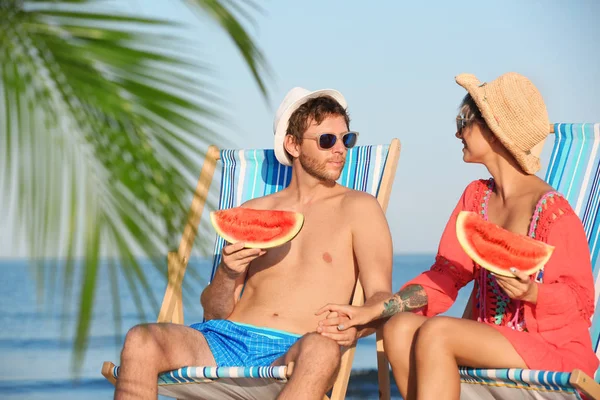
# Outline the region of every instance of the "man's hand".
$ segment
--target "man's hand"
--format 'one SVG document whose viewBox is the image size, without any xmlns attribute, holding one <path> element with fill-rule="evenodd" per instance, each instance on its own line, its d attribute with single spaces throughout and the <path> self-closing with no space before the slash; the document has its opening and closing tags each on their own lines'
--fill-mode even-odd
<svg viewBox="0 0 600 400">
<path fill-rule="evenodd" d="M 357 342 L 357 330 L 354 326 L 343 330 L 339 329 L 339 326 L 342 326 L 350 321 L 349 317 L 345 315 L 340 315 L 336 312 L 330 312 L 324 320 L 319 321 L 317 332 L 336 341 L 341 346 L 349 347 Z"/>
<path fill-rule="evenodd" d="M 223 248 L 222 253 L 222 261 L 221 263 L 224 271 L 230 278 L 234 279 L 246 273 L 247 270 L 251 262 L 260 256 L 264 255 L 267 251 L 260 249 L 244 249 L 244 243 L 239 242 L 237 243 L 228 245 Z"/>
<path fill-rule="evenodd" d="M 252 261 L 266 253 L 266 251 L 261 249 L 250 249 L 244 248 L 244 243 L 239 242 L 234 244 L 229 244 L 222 249 L 222 260 L 211 282 L 204 290 L 201 295 L 201 303 L 204 309 L 204 315 L 207 320 L 212 319 L 224 319 L 231 314 L 240 295 L 248 268 Z"/>
</svg>

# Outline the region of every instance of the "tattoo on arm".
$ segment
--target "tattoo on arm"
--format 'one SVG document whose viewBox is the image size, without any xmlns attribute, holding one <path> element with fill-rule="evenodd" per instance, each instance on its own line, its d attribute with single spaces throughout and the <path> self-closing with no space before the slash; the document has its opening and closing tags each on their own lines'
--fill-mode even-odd
<svg viewBox="0 0 600 400">
<path fill-rule="evenodd" d="M 417 311 L 423 308 L 427 305 L 427 296 L 425 291 L 421 285 L 410 285 L 392 296 L 388 301 L 384 302 L 384 310 L 381 315 L 383 317 L 389 317 L 397 313 L 407 311 Z"/>
</svg>

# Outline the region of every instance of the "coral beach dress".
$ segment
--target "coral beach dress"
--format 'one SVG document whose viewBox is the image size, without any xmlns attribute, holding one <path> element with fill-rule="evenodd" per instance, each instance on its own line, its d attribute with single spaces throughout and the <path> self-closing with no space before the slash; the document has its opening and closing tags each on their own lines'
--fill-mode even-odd
<svg viewBox="0 0 600 400">
<path fill-rule="evenodd" d="M 539 283 L 537 304 L 510 299 L 496 281 L 495 276 L 473 262 L 460 246 L 456 234 L 456 219 L 459 211 L 475 211 L 487 220 L 487 204 L 494 185 L 493 180 L 475 180 L 467 186 L 449 220 L 441 238 L 436 258 L 432 267 L 404 285 L 420 284 L 428 295 L 428 305 L 420 314 L 430 317 L 445 312 L 455 301 L 459 290 L 474 279 L 474 294 L 470 318 L 494 327 L 508 339 L 525 362 L 528 368 L 570 372 L 576 367 L 593 377 L 599 362 L 593 351 L 589 330 L 594 309 L 594 287 L 589 248 L 582 223 L 565 198 L 557 192 L 546 193 L 538 202 L 530 225 L 529 236 L 555 246 L 553 254 L 543 269 L 531 277 Z"/>
</svg>

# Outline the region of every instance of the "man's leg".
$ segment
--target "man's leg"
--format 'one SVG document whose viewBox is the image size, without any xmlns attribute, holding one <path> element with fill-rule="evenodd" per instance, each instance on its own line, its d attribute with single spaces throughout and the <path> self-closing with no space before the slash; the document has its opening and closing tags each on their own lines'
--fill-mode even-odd
<svg viewBox="0 0 600 400">
<path fill-rule="evenodd" d="M 278 397 L 279 400 L 288 399 L 309 399 L 322 400 L 326 392 L 332 386 L 339 368 L 341 356 L 340 347 L 335 341 L 316 333 L 309 333 L 292 345 L 284 357 L 273 364 L 278 365 L 285 365 L 294 362 L 293 374 Z"/>
<path fill-rule="evenodd" d="M 200 332 L 187 326 L 176 324 L 161 324 L 136 325 L 127 333 L 124 346 L 121 355 L 121 364 L 115 392 L 115 399 L 119 400 L 132 399 L 157 399 L 157 378 L 159 373 L 179 368 L 188 365 L 197 365 L 216 366 L 215 361 L 204 337 Z"/>
</svg>

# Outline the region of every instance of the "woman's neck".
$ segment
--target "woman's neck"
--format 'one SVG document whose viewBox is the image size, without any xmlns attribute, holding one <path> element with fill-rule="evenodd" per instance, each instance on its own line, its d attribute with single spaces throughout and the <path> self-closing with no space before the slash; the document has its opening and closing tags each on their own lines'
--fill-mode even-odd
<svg viewBox="0 0 600 400">
<path fill-rule="evenodd" d="M 494 180 L 496 194 L 503 202 L 517 194 L 520 194 L 528 191 L 538 178 L 534 175 L 530 175 L 523 172 L 515 161 L 499 157 L 492 162 L 486 164 L 487 168 Z"/>
</svg>

